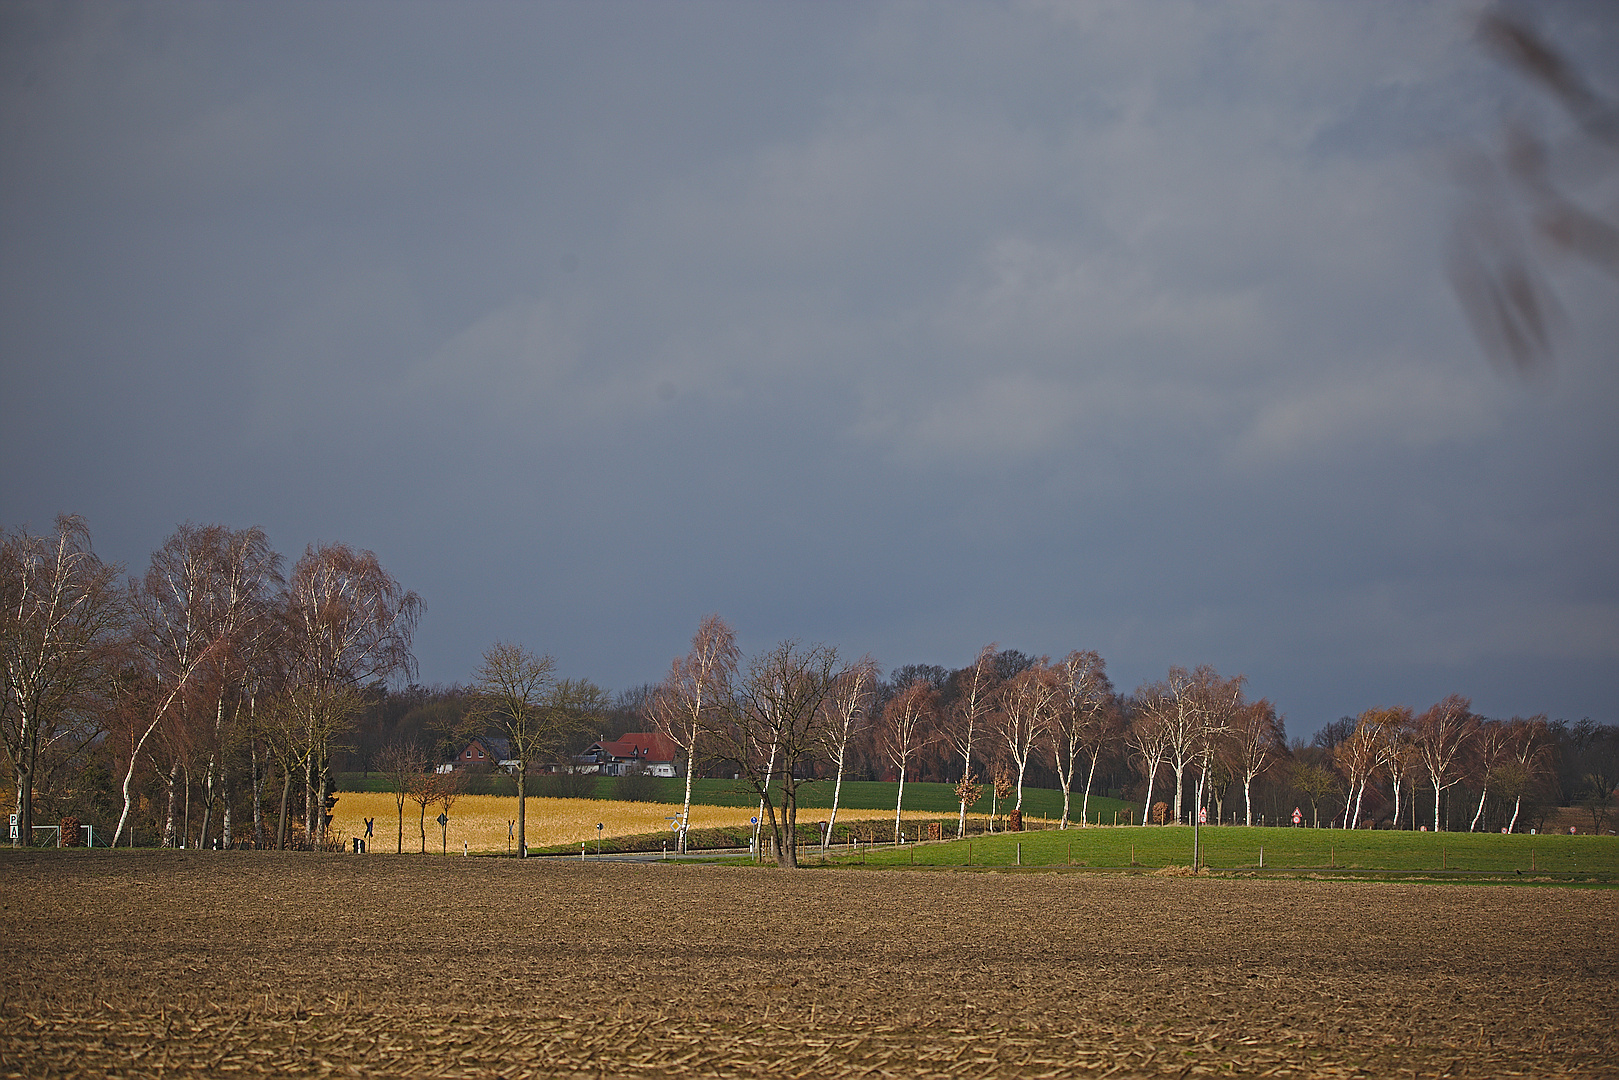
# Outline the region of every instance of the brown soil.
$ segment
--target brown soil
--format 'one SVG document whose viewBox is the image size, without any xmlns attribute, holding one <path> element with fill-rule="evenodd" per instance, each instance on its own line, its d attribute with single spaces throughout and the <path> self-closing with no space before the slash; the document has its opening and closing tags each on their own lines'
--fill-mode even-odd
<svg viewBox="0 0 1619 1080">
<path fill-rule="evenodd" d="M 0 1073 L 27 1077 L 205 1075 L 588 1076 L 1154 1076 L 1230 1072 L 1298 1077 L 1420 1075 L 1619 1075 L 1619 892 L 1392 883 L 1290 882 L 1043 874 L 779 870 L 573 861 L 228 853 L 43 853 L 0 856 L 0 954 L 8 974 L 0 994 Z"/>
</svg>

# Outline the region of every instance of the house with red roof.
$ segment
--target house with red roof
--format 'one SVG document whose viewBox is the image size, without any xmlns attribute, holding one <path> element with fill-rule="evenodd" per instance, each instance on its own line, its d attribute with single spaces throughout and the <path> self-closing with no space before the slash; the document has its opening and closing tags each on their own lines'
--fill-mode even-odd
<svg viewBox="0 0 1619 1080">
<path fill-rule="evenodd" d="M 509 740 L 496 736 L 478 736 L 471 740 L 453 762 L 438 767 L 437 772 L 446 773 L 459 768 L 498 767 L 510 773 L 516 773 L 518 763 L 512 754 Z"/>
<path fill-rule="evenodd" d="M 672 741 L 660 733 L 634 732 L 622 735 L 616 740 L 602 740 L 591 744 L 581 756 L 581 763 L 595 762 L 598 772 L 604 775 L 622 775 L 638 771 L 656 777 L 676 777 L 679 772 L 679 747 Z"/>
</svg>

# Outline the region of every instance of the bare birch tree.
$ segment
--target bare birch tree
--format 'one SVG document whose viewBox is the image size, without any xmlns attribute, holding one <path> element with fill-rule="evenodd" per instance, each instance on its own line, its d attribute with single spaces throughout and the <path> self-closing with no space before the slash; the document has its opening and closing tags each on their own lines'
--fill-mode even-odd
<svg viewBox="0 0 1619 1080">
<path fill-rule="evenodd" d="M 838 676 L 830 693 L 823 704 L 825 715 L 822 726 L 827 742 L 824 752 L 834 766 L 834 787 L 828 823 L 822 838 L 823 850 L 831 840 L 840 803 L 841 789 L 849 745 L 852 739 L 869 720 L 879 672 L 876 661 L 867 654 Z"/>
<path fill-rule="evenodd" d="M 1393 797 L 1393 827 L 1399 829 L 1402 796 L 1418 765 L 1418 756 L 1414 741 L 1414 725 L 1411 710 L 1406 707 L 1377 709 L 1376 719 L 1379 731 L 1379 765 L 1388 776 Z"/>
<path fill-rule="evenodd" d="M 1042 657 L 1034 665 L 1019 672 L 1007 681 L 1000 698 L 1000 709 L 993 718 L 990 726 L 1016 768 L 1016 811 L 1021 812 L 1024 780 L 1029 759 L 1046 732 L 1055 710 L 1059 693 L 1059 684 L 1046 658 Z"/>
<path fill-rule="evenodd" d="M 1381 739 L 1381 710 L 1372 709 L 1361 713 L 1353 733 L 1333 750 L 1333 762 L 1343 774 L 1348 785 L 1351 804 L 1346 816 L 1345 827 L 1351 829 L 1358 827 L 1365 790 L 1379 763 Z"/>
<path fill-rule="evenodd" d="M 1098 738 L 1112 703 L 1113 693 L 1102 658 L 1094 651 L 1073 651 L 1053 669 L 1058 691 L 1046 737 L 1063 794 L 1063 807 L 1060 828 L 1068 828 L 1073 775 L 1079 762 L 1088 757 L 1091 765 L 1085 791 L 1087 802 L 1096 762 L 1101 753 L 1102 741 Z"/>
<path fill-rule="evenodd" d="M 1210 667 L 1200 667 L 1195 674 L 1193 690 L 1197 719 L 1194 746 L 1198 774 L 1196 812 L 1202 816 L 1207 806 L 1208 782 L 1215 769 L 1217 759 L 1244 704 L 1245 677 L 1241 675 L 1222 680 Z"/>
<path fill-rule="evenodd" d="M 415 674 L 411 643 L 422 605 L 416 593 L 404 590 L 370 551 L 356 551 L 343 544 L 311 545 L 295 566 L 287 586 L 284 610 L 292 656 L 291 678 L 306 692 L 299 694 L 306 712 L 305 800 L 312 847 L 318 850 L 324 838 L 323 808 L 330 780 L 330 752 L 333 738 L 347 728 L 355 712 L 349 692 L 373 680 Z"/>
<path fill-rule="evenodd" d="M 1192 671 L 1176 666 L 1170 668 L 1166 680 L 1137 690 L 1137 697 L 1150 703 L 1162 726 L 1166 738 L 1164 759 L 1176 775 L 1173 801 L 1173 816 L 1178 823 L 1182 821 L 1183 794 L 1186 769 L 1197 760 L 1202 745 L 1205 716 L 1201 691 L 1214 676 L 1212 670 L 1205 666 Z"/>
<path fill-rule="evenodd" d="M 116 586 L 119 568 L 103 563 L 93 552 L 88 526 L 81 517 L 58 516 L 54 536 L 35 537 L 22 530 L 8 532 L 0 540 L 0 673 L 0 741 L 14 775 L 18 828 L 13 846 L 26 846 L 31 840 L 34 817 L 34 787 L 41 756 L 57 736 L 63 721 L 104 678 L 103 658 L 122 623 L 124 607 Z"/>
<path fill-rule="evenodd" d="M 1124 751 L 1127 729 L 1126 717 L 1116 694 L 1111 695 L 1107 703 L 1095 715 L 1092 722 L 1084 727 L 1081 748 L 1088 762 L 1085 787 L 1083 793 L 1080 819 L 1082 823 L 1088 822 L 1088 806 L 1100 760 L 1109 752 L 1120 752 Z"/>
<path fill-rule="evenodd" d="M 198 843 L 208 847 L 215 803 L 225 804 L 224 831 L 229 832 L 229 759 L 241 730 L 237 715 L 274 636 L 274 595 L 281 582 L 280 560 L 260 527 L 232 531 L 220 525 L 181 525 L 153 555 L 146 576 L 131 590 L 136 646 L 158 688 L 152 699 L 160 707 L 131 756 L 129 779 L 146 738 L 156 733 L 158 747 L 165 751 L 163 773 L 170 792 L 170 817 L 164 831 L 164 846 L 175 844 L 176 790 L 182 778 L 188 804 L 193 764 L 202 771 L 203 821 Z"/>
<path fill-rule="evenodd" d="M 1469 825 L 1469 832 L 1477 832 L 1483 819 L 1487 798 L 1501 766 L 1511 760 L 1512 733 L 1506 721 L 1483 720 L 1478 723 L 1467 760 L 1467 771 L 1479 781 L 1479 798 L 1474 816 Z"/>
<path fill-rule="evenodd" d="M 1162 687 L 1155 684 L 1138 690 L 1133 699 L 1127 745 L 1136 752 L 1135 764 L 1147 781 L 1143 813 L 1143 825 L 1149 821 L 1156 775 L 1166 761 L 1170 739 L 1170 727 L 1168 715 L 1174 707 L 1173 703 L 1162 696 Z"/>
<path fill-rule="evenodd" d="M 982 648 L 974 664 L 954 674 L 955 696 L 944 718 L 944 731 L 952 747 L 962 758 L 961 793 L 957 838 L 965 837 L 967 806 L 965 794 L 982 788 L 974 783 L 972 760 L 976 737 L 981 734 L 994 710 L 996 693 L 999 683 L 996 673 L 997 644 L 991 643 Z"/>
<path fill-rule="evenodd" d="M 1509 725 L 1512 732 L 1510 747 L 1512 761 L 1516 768 L 1511 784 L 1514 803 L 1513 813 L 1507 827 L 1509 832 L 1515 831 L 1524 794 L 1545 770 L 1555 752 L 1556 741 L 1544 714 L 1526 719 L 1514 717 Z"/>
<path fill-rule="evenodd" d="M 1274 705 L 1264 698 L 1241 710 L 1234 719 L 1232 733 L 1233 759 L 1243 783 L 1245 814 L 1245 825 L 1253 826 L 1252 781 L 1267 770 L 1274 760 L 1284 753 L 1286 745 L 1283 720 L 1277 716 Z"/>
<path fill-rule="evenodd" d="M 896 771 L 898 782 L 894 829 L 895 843 L 901 840 L 903 792 L 907 767 L 911 757 L 930 736 L 929 728 L 937 711 L 937 696 L 931 684 L 918 678 L 888 702 L 884 709 L 878 734 L 881 752 Z"/>
<path fill-rule="evenodd" d="M 1441 794 L 1462 779 L 1461 765 L 1477 731 L 1477 720 L 1472 713 L 1469 700 L 1453 693 L 1423 713 L 1415 722 L 1415 744 L 1419 760 L 1434 789 L 1434 831 L 1442 831 Z"/>
<path fill-rule="evenodd" d="M 732 629 L 716 613 L 703 617 L 687 655 L 674 660 L 664 682 L 657 687 L 649 701 L 650 717 L 658 731 L 671 740 L 686 756 L 684 799 L 677 832 L 676 850 L 685 853 L 689 825 L 692 785 L 697 768 L 699 742 L 711 719 L 731 704 L 735 676 L 741 656 Z"/>
</svg>

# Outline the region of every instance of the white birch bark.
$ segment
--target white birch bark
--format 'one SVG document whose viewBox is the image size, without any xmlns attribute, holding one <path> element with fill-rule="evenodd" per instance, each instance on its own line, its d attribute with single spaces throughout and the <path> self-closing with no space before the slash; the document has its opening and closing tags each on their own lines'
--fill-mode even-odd
<svg viewBox="0 0 1619 1080">
<path fill-rule="evenodd" d="M 677 828 L 676 849 L 683 854 L 687 849 L 691 799 L 700 737 L 717 712 L 730 704 L 732 685 L 740 655 L 732 630 L 718 615 L 710 614 L 702 620 L 686 656 L 673 661 L 668 675 L 649 700 L 650 717 L 655 727 L 686 754 L 684 796 Z"/>
<path fill-rule="evenodd" d="M 848 746 L 855 732 L 867 721 L 878 670 L 874 660 L 866 655 L 841 675 L 827 700 L 827 720 L 824 726 L 828 734 L 828 751 L 834 763 L 834 790 L 826 829 L 821 839 L 823 853 L 831 842 L 838 814 Z"/>
<path fill-rule="evenodd" d="M 991 643 L 983 647 L 973 665 L 956 674 L 957 694 L 949 715 L 946 731 L 953 747 L 962 757 L 962 780 L 966 781 L 973 776 L 971 765 L 974 747 L 975 730 L 993 709 L 997 689 L 995 673 L 996 643 Z M 965 818 L 968 806 L 965 800 L 960 800 L 957 839 L 966 836 Z"/>
</svg>

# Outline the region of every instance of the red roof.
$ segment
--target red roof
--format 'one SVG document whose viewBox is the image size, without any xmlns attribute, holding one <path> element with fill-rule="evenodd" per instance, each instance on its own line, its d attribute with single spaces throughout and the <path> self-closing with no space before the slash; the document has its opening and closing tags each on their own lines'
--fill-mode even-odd
<svg viewBox="0 0 1619 1080">
<path fill-rule="evenodd" d="M 668 738 L 658 733 L 627 733 L 614 741 L 604 741 L 596 744 L 604 751 L 619 759 L 638 759 L 650 762 L 675 762 L 678 755 L 678 747 Z"/>
</svg>

